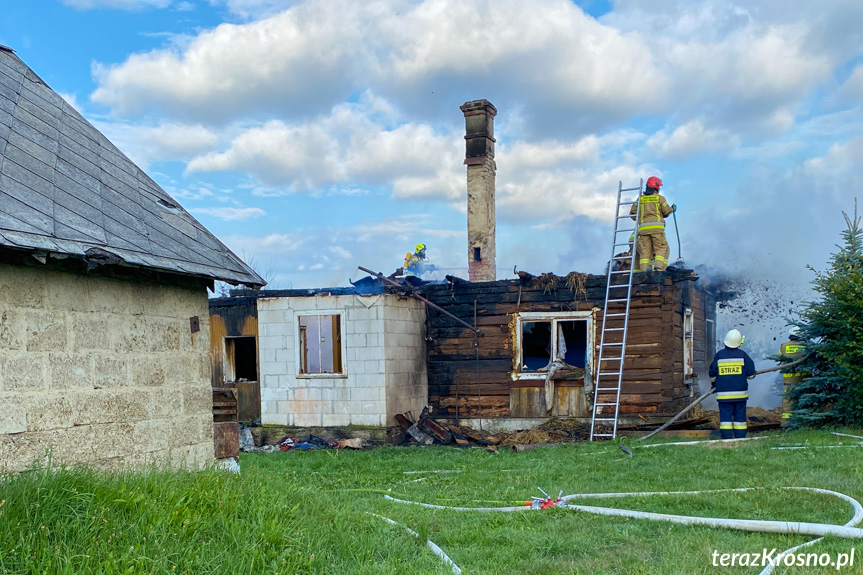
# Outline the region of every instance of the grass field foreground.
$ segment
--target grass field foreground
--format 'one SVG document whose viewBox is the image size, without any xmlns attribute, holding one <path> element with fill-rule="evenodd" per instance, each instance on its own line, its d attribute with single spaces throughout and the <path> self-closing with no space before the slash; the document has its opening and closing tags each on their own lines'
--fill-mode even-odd
<svg viewBox="0 0 863 575">
<path fill-rule="evenodd" d="M 551 494 L 709 490 L 756 486 L 759 490 L 678 496 L 643 496 L 575 501 L 588 505 L 685 515 L 843 524 L 854 514 L 848 503 L 832 496 L 779 489 L 790 485 L 834 490 L 863 501 L 863 449 L 853 439 L 824 432 L 802 431 L 774 434 L 766 439 L 716 447 L 692 446 L 644 447 L 630 440 L 631 458 L 612 443 L 575 444 L 520 453 L 450 448 L 393 448 L 242 455 L 239 476 L 215 469 L 197 473 L 155 470 L 107 474 L 85 469 L 41 469 L 0 479 L 0 573 L 29 574 L 212 574 L 313 573 L 358 574 L 452 573 L 451 569 L 425 546 L 425 538 L 436 542 L 466 574 L 520 573 L 672 574 L 716 572 L 713 553 L 758 553 L 775 548 L 781 551 L 814 538 L 806 536 L 756 533 L 596 515 L 556 508 L 542 511 L 476 513 L 428 509 L 389 502 L 383 495 L 449 506 L 520 506 L 541 488 Z M 829 537 L 806 551 L 835 556 L 856 550 L 855 565 L 838 572 L 863 573 L 863 541 Z M 779 567 L 775 573 L 837 573 L 835 567 Z M 419 533 L 421 540 L 371 514 L 385 516 Z M 732 573 L 760 573 L 761 567 L 733 567 Z M 773 448 L 791 444 L 808 449 L 778 450 Z M 817 448 L 842 443 L 848 448 Z"/>
</svg>

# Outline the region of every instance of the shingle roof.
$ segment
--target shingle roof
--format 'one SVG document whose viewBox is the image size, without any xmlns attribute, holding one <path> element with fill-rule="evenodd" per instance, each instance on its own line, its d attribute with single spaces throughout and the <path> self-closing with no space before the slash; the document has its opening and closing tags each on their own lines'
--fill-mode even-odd
<svg viewBox="0 0 863 575">
<path fill-rule="evenodd" d="M 255 286 L 264 285 L 264 280 L 207 230 L 60 96 L 49 87 L 9 48 L 0 45 L 0 246 L 112 260 L 126 265 L 149 268 Z"/>
</svg>

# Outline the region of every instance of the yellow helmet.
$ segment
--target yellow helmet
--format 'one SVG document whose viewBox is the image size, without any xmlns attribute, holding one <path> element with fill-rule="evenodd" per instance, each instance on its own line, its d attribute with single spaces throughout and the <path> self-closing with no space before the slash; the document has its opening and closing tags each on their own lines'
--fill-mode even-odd
<svg viewBox="0 0 863 575">
<path fill-rule="evenodd" d="M 416 246 L 415 252 L 419 252 L 422 250 L 426 249 L 426 245 L 423 243 L 418 243 Z"/>
</svg>

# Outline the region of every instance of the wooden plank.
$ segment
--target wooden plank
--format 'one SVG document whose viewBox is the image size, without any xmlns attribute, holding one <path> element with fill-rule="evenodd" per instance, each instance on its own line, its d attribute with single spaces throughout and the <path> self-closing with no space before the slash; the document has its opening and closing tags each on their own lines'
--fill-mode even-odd
<svg viewBox="0 0 863 575">
<path fill-rule="evenodd" d="M 511 388 L 509 397 L 510 405 L 510 412 L 513 417 L 543 417 L 548 415 L 545 403 L 545 393 L 543 388 L 536 387 Z"/>
</svg>

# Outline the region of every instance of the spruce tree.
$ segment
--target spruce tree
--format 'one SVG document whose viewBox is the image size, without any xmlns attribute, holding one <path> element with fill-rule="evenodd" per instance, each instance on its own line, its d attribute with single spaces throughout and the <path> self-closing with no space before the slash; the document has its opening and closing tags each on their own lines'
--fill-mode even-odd
<svg viewBox="0 0 863 575">
<path fill-rule="evenodd" d="M 808 303 L 801 315 L 800 334 L 806 343 L 806 353 L 813 352 L 809 360 L 798 369 L 812 374 L 790 392 L 793 408 L 792 427 L 819 427 L 827 425 L 863 425 L 863 235 L 855 201 L 854 218 L 843 212 L 846 228 L 842 233 L 843 245 L 838 245 L 839 251 L 831 256 L 827 270 L 822 273 L 810 267 L 816 275 L 813 281 L 814 291 L 821 297 L 816 301 Z"/>
</svg>

